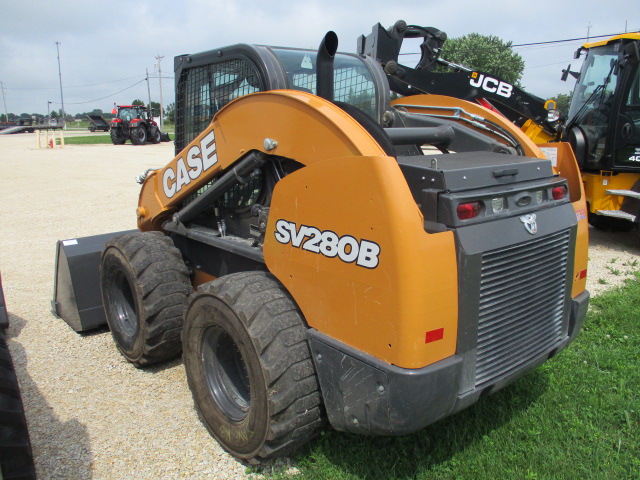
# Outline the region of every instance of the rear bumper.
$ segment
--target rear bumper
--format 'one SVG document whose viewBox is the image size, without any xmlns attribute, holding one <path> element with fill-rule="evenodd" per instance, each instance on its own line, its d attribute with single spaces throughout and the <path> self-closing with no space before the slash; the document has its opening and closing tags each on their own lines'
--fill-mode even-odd
<svg viewBox="0 0 640 480">
<path fill-rule="evenodd" d="M 400 435 L 417 431 L 438 420 L 472 405 L 482 396 L 495 392 L 541 364 L 564 348 L 575 338 L 585 319 L 590 294 L 586 291 L 571 300 L 568 335 L 545 352 L 530 360 L 518 369 L 494 380 L 491 384 L 465 391 L 463 373 L 468 370 L 464 363 L 474 361 L 467 356 L 455 355 L 420 369 L 404 369 L 391 365 L 339 342 L 313 329 L 309 330 L 309 340 L 329 421 L 335 429 L 359 434 Z"/>
</svg>

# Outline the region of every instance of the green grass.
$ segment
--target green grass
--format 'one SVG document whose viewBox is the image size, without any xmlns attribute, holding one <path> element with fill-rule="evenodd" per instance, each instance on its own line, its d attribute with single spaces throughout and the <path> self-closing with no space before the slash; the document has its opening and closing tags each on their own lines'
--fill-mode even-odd
<svg viewBox="0 0 640 480">
<path fill-rule="evenodd" d="M 112 142 L 110 137 L 107 133 L 107 135 L 99 135 L 73 136 L 65 136 L 64 140 L 65 144 L 81 145 L 82 144 L 111 144 Z M 57 137 L 56 141 L 58 145 L 60 145 L 60 141 Z"/>
<path fill-rule="evenodd" d="M 472 406 L 415 434 L 403 437 L 364 437 L 330 431 L 324 433 L 296 456 L 294 462 L 297 472 L 274 466 L 267 472 L 268 478 L 307 479 L 532 479 L 640 479 L 640 434 L 638 430 L 640 403 L 640 273 L 635 278 L 622 287 L 593 298 L 585 326 L 575 342 L 557 356 L 517 382 Z"/>
</svg>

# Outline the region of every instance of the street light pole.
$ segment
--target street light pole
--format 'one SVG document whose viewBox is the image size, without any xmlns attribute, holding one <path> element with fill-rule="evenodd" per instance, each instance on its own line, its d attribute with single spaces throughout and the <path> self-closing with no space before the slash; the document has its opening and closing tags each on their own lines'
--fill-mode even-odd
<svg viewBox="0 0 640 480">
<path fill-rule="evenodd" d="M 151 105 L 150 86 L 148 70 L 148 67 L 146 70 L 146 79 L 148 90 L 148 97 L 149 101 L 148 106 L 148 112 L 152 120 L 153 116 L 153 113 Z"/>
<path fill-rule="evenodd" d="M 9 121 L 8 114 L 7 110 L 5 97 L 4 90 L 4 86 L 2 82 L 0 82 L 0 86 L 1 86 L 3 100 L 5 112 L 6 122 L 8 122 Z"/>
<path fill-rule="evenodd" d="M 162 84 L 161 61 L 164 57 L 165 56 L 159 56 L 159 55 L 155 57 L 158 61 L 159 84 L 160 94 L 160 128 L 162 131 L 163 127 L 163 99 Z"/>
<path fill-rule="evenodd" d="M 65 128 L 66 124 L 65 119 L 66 119 L 64 107 L 63 92 L 62 87 L 61 72 L 60 61 L 59 48 L 60 42 L 56 41 L 57 52 L 58 56 L 57 55 L 59 74 L 60 92 L 61 96 L 61 100 L 62 122 L 62 127 Z"/>
</svg>

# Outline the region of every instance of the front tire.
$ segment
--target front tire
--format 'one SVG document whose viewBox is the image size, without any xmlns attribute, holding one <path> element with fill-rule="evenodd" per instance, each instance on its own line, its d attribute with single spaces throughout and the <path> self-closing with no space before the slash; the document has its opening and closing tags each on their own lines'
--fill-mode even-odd
<svg viewBox="0 0 640 480">
<path fill-rule="evenodd" d="M 134 145 L 142 145 L 146 144 L 147 138 L 147 132 L 144 126 L 140 126 L 132 129 L 131 132 L 131 140 Z"/>
<path fill-rule="evenodd" d="M 179 355 L 181 351 L 181 329 L 189 295 L 192 291 L 187 270 L 180 253 L 169 238 L 158 232 L 137 232 L 116 237 L 107 243 L 102 257 L 101 284 L 105 315 L 117 348 L 128 361 L 139 367 L 167 360 Z"/>
<path fill-rule="evenodd" d="M 324 422 L 319 387 L 306 336 L 306 328 L 298 308 L 276 279 L 265 272 L 246 272 L 229 275 L 201 286 L 191 298 L 185 318 L 183 336 L 183 357 L 189 385 L 197 408 L 208 430 L 226 450 L 241 460 L 254 465 L 289 453 L 317 435 Z"/>
</svg>

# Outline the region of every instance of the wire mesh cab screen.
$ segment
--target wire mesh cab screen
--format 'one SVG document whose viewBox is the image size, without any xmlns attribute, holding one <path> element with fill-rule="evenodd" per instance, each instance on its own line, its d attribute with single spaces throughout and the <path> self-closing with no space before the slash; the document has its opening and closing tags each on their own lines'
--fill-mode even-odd
<svg viewBox="0 0 640 480">
<path fill-rule="evenodd" d="M 229 102 L 244 95 L 269 89 L 288 88 L 316 94 L 316 60 L 317 52 L 310 50 L 279 48 L 260 46 L 241 46 L 244 50 L 242 54 L 229 53 L 232 57 L 227 56 L 223 59 L 214 59 L 183 68 L 177 76 L 176 95 L 176 153 L 180 151 L 202 132 L 210 123 L 214 115 Z M 334 58 L 334 100 L 351 104 L 377 119 L 378 99 L 376 85 L 371 72 L 363 60 L 355 55 L 336 54 Z M 211 55 L 214 51 L 205 53 Z"/>
<path fill-rule="evenodd" d="M 249 61 L 245 59 L 231 59 L 186 69 L 182 71 L 177 87 L 176 106 L 176 152 L 181 150 L 206 128 L 217 111 L 232 100 L 241 96 L 258 91 L 264 90 L 264 86 L 258 74 L 257 68 Z"/>
<path fill-rule="evenodd" d="M 341 54 L 336 54 L 334 60 L 334 100 L 348 103 L 362 110 L 366 113 L 375 118 L 377 110 L 375 84 L 369 70 L 358 57 Z M 316 94 L 316 59 L 317 53 L 313 51 L 278 48 L 269 49 L 279 58 L 286 72 L 289 83 L 289 88 Z"/>
</svg>

